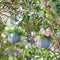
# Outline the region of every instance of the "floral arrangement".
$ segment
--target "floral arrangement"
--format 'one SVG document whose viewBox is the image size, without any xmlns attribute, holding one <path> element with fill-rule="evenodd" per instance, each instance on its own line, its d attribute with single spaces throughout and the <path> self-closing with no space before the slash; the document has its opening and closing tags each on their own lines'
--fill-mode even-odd
<svg viewBox="0 0 60 60">
<path fill-rule="evenodd" d="M 5 28 L 5 33 L 6 35 L 13 34 L 13 35 L 17 33 L 17 34 L 22 35 L 23 35 L 25 30 L 20 27 L 16 27 L 10 26 Z"/>
<path fill-rule="evenodd" d="M 43 40 L 44 42 L 44 37 L 45 37 L 51 41 L 52 39 L 53 41 L 53 33 L 50 33 L 44 30 L 44 28 L 41 28 L 39 32 L 36 34 L 39 36 L 35 36 L 34 40 L 37 41 L 41 42 Z"/>
<path fill-rule="evenodd" d="M 50 41 L 51 45 L 55 46 L 56 44 L 56 40 L 54 40 L 53 35 L 53 33 L 48 32 L 43 29 L 45 28 L 41 28 L 39 32 L 34 35 L 33 33 L 33 35 L 35 42 L 38 42 L 36 41 L 40 42 L 44 41 L 44 38 L 46 38 Z M 36 45 L 37 45 L 38 44 L 36 44 Z"/>
</svg>

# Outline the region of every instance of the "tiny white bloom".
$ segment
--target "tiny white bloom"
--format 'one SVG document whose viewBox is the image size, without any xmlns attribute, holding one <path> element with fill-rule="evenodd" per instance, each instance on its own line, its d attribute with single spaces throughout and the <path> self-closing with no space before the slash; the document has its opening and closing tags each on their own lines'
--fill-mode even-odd
<svg viewBox="0 0 60 60">
<path fill-rule="evenodd" d="M 14 28 L 15 27 L 11 27 L 12 31 Z"/>
<path fill-rule="evenodd" d="M 13 37 L 13 34 L 10 35 Z"/>
<path fill-rule="evenodd" d="M 9 30 L 9 27 L 5 27 L 5 30 Z"/>
<path fill-rule="evenodd" d="M 20 29 L 21 29 L 20 25 L 19 28 Z"/>
<path fill-rule="evenodd" d="M 2 33 L 1 36 L 3 37 L 7 37 Z"/>
<path fill-rule="evenodd" d="M 6 43 L 6 41 L 3 42 Z"/>
</svg>

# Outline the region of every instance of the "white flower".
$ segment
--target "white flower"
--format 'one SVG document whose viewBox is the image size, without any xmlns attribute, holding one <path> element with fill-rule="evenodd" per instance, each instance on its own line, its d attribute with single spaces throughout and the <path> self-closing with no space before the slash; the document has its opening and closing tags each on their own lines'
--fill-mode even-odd
<svg viewBox="0 0 60 60">
<path fill-rule="evenodd" d="M 2 33 L 1 36 L 3 37 L 7 37 Z"/>
<path fill-rule="evenodd" d="M 6 41 L 3 42 L 6 43 Z"/>
<path fill-rule="evenodd" d="M 5 27 L 5 30 L 9 30 L 9 27 Z"/>
<path fill-rule="evenodd" d="M 21 29 L 20 25 L 19 28 L 20 29 Z"/>
<path fill-rule="evenodd" d="M 13 37 L 13 34 L 10 35 Z"/>
<path fill-rule="evenodd" d="M 15 27 L 11 27 L 12 31 L 14 28 Z"/>
</svg>

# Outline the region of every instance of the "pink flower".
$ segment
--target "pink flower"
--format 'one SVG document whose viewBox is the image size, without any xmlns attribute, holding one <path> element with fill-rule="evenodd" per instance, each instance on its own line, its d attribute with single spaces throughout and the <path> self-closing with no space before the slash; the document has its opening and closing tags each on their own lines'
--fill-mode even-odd
<svg viewBox="0 0 60 60">
<path fill-rule="evenodd" d="M 56 40 L 51 41 L 54 42 L 56 42 Z"/>
<path fill-rule="evenodd" d="M 37 36 L 36 39 L 39 40 L 40 40 L 40 36 Z"/>
<path fill-rule="evenodd" d="M 49 36 L 49 32 L 47 32 L 46 34 L 47 38 Z"/>
<path fill-rule="evenodd" d="M 54 40 L 50 43 L 54 46 L 56 45 L 56 40 Z"/>
<path fill-rule="evenodd" d="M 42 31 L 43 36 L 46 32 L 44 31 L 46 30 Z"/>
<path fill-rule="evenodd" d="M 41 38 L 39 41 L 38 39 L 38 42 L 42 42 Z"/>
<path fill-rule="evenodd" d="M 22 37 L 21 40 L 24 40 Z"/>
<path fill-rule="evenodd" d="M 33 34 L 36 35 L 36 33 Z"/>
<path fill-rule="evenodd" d="M 53 44 L 53 46 L 57 45 L 55 44 L 57 43 Z"/>
<path fill-rule="evenodd" d="M 53 33 L 51 33 L 52 38 L 53 37 Z"/>
<path fill-rule="evenodd" d="M 34 44 L 37 46 L 37 43 Z"/>
<path fill-rule="evenodd" d="M 35 40 L 36 42 L 36 38 L 32 38 Z"/>
</svg>

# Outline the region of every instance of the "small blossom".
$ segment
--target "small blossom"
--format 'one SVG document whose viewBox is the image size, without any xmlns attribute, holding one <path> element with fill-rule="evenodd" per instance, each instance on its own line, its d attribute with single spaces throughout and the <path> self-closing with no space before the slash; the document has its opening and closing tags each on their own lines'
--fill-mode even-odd
<svg viewBox="0 0 60 60">
<path fill-rule="evenodd" d="M 55 44 L 57 43 L 53 44 L 53 46 L 57 45 Z"/>
<path fill-rule="evenodd" d="M 36 35 L 36 33 L 33 34 Z"/>
<path fill-rule="evenodd" d="M 24 40 L 22 37 L 21 40 Z"/>
<path fill-rule="evenodd" d="M 15 27 L 11 27 L 12 31 L 14 28 Z"/>
<path fill-rule="evenodd" d="M 54 42 L 56 42 L 56 40 L 51 41 Z"/>
<path fill-rule="evenodd" d="M 50 43 L 54 46 L 56 45 L 56 40 L 54 40 Z"/>
<path fill-rule="evenodd" d="M 42 31 L 43 36 L 46 32 L 44 31 Z"/>
<path fill-rule="evenodd" d="M 38 42 L 42 42 L 41 38 L 39 41 L 38 39 Z"/>
<path fill-rule="evenodd" d="M 37 46 L 37 43 L 34 44 Z"/>
<path fill-rule="evenodd" d="M 35 40 L 36 42 L 36 38 L 32 38 Z"/>
<path fill-rule="evenodd" d="M 6 41 L 3 42 L 6 43 Z"/>
<path fill-rule="evenodd" d="M 13 37 L 13 34 L 10 35 Z"/>
<path fill-rule="evenodd" d="M 5 38 L 6 37 L 2 32 L 1 36 Z"/>
<path fill-rule="evenodd" d="M 52 38 L 53 37 L 53 33 L 51 33 Z"/>
<path fill-rule="evenodd" d="M 5 30 L 9 30 L 9 27 L 5 27 Z"/>
<path fill-rule="evenodd" d="M 33 35 L 37 35 L 36 34 L 35 32 L 31 32 L 32 37 Z"/>
<path fill-rule="evenodd" d="M 46 34 L 47 38 L 49 36 L 49 32 L 47 32 Z"/>
<path fill-rule="evenodd" d="M 39 40 L 40 40 L 40 36 L 37 36 L 36 39 Z"/>
<path fill-rule="evenodd" d="M 41 28 L 40 31 L 44 31 L 44 28 Z"/>
</svg>

